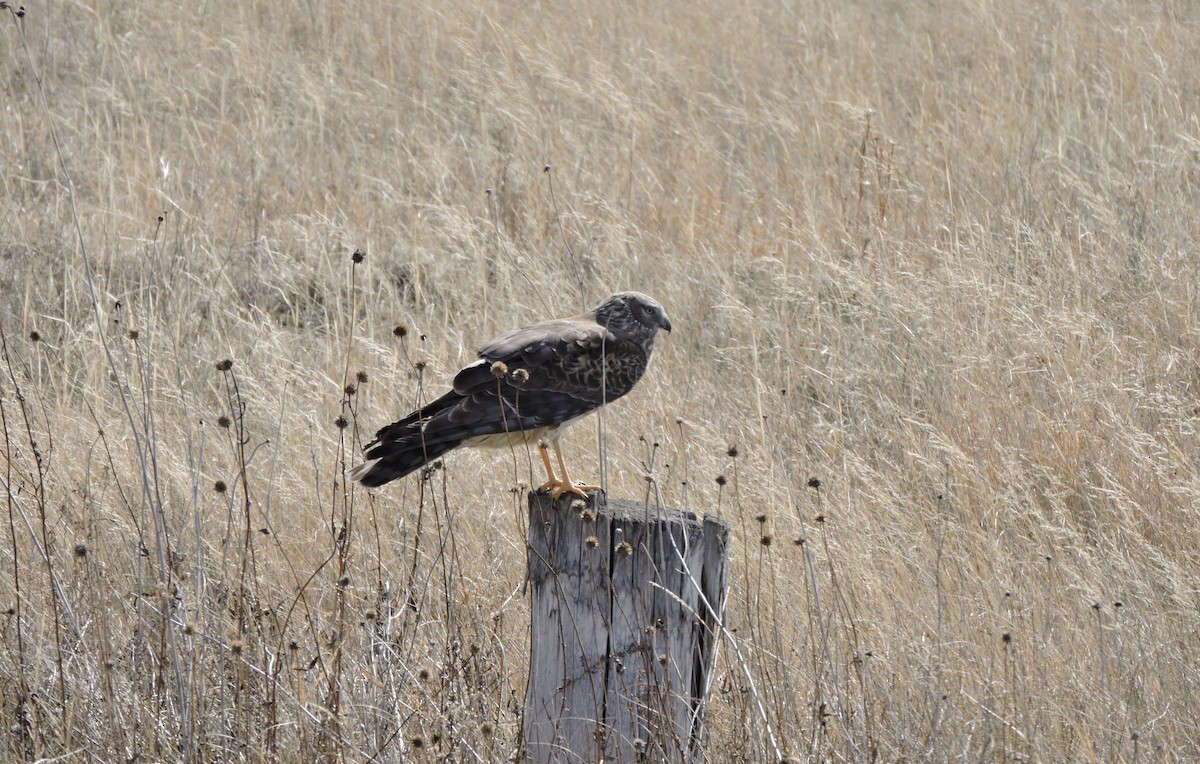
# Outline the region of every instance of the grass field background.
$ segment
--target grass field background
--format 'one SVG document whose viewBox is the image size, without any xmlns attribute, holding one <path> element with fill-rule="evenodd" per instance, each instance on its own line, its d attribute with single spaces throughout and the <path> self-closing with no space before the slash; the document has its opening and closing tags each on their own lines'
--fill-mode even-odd
<svg viewBox="0 0 1200 764">
<path fill-rule="evenodd" d="M 639 388 L 607 411 L 602 443 L 593 417 L 563 440 L 575 478 L 597 477 L 602 455 L 610 494 L 723 515 L 735 529 L 726 637 L 711 695 L 706 750 L 711 761 L 1184 762 L 1200 760 L 1200 293 L 1200 20 L 1189 2 L 928 2 L 364 3 L 29 3 L 0 22 L 0 288 L 3 538 L 0 548 L 0 759 L 57 761 L 502 760 L 517 750 L 528 644 L 523 495 L 541 468 L 524 452 L 453 453 L 425 484 L 412 476 L 371 496 L 341 480 L 374 430 L 433 395 L 493 334 L 536 319 L 579 312 L 619 289 L 638 288 L 662 301 L 673 322 Z"/>
</svg>

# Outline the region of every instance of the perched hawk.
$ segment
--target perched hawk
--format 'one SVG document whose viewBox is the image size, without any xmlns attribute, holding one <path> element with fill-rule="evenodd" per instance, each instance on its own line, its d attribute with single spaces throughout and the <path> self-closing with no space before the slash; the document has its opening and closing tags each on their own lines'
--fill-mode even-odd
<svg viewBox="0 0 1200 764">
<path fill-rule="evenodd" d="M 536 441 L 548 478 L 538 490 L 551 490 L 555 499 L 567 492 L 584 495 L 598 486 L 572 484 L 556 440 L 567 425 L 629 392 L 645 372 L 658 329 L 672 330 L 662 305 L 638 292 L 620 292 L 609 297 L 594 311 L 575 317 L 542 322 L 508 332 L 486 344 L 478 353 L 479 359 L 457 372 L 450 392 L 380 430 L 366 449 L 366 461 L 352 470 L 349 477 L 368 487 L 376 487 L 405 476 L 458 446 L 506 446 Z M 546 444 L 555 451 L 561 478 L 554 474 Z"/>
</svg>

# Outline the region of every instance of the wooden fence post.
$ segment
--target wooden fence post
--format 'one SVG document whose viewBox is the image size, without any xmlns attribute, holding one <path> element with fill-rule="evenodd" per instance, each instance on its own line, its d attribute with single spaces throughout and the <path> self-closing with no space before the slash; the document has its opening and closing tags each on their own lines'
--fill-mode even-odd
<svg viewBox="0 0 1200 764">
<path fill-rule="evenodd" d="M 729 525 L 718 518 L 650 507 L 642 503 L 608 499 L 593 493 L 587 502 L 568 496 L 554 503 L 546 494 L 529 494 L 528 580 L 531 598 L 531 652 L 523 731 L 526 762 L 689 762 L 701 759 L 704 704 L 712 673 L 726 593 Z"/>
</svg>

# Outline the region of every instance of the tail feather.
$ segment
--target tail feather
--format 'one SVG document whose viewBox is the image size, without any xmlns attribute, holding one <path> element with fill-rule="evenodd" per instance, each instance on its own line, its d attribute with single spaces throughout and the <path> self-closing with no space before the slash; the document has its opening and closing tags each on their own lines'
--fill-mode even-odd
<svg viewBox="0 0 1200 764">
<path fill-rule="evenodd" d="M 373 488 L 403 477 L 453 449 L 479 436 L 532 429 L 544 424 L 537 419 L 518 415 L 514 404 L 506 400 L 498 400 L 494 391 L 488 390 L 468 395 L 452 390 L 402 419 L 386 426 L 377 432 L 374 440 L 366 446 L 365 462 L 349 471 L 349 477 L 367 487 Z"/>
<path fill-rule="evenodd" d="M 348 477 L 368 488 L 375 488 L 408 475 L 461 444 L 463 438 L 436 426 L 428 431 L 423 425 L 461 402 L 461 397 L 451 391 L 400 420 L 384 427 L 377 432 L 374 439 L 366 447 L 366 461 L 350 470 Z"/>
<path fill-rule="evenodd" d="M 349 473 L 350 479 L 360 482 L 364 487 L 375 488 L 408 475 L 426 464 L 451 450 L 460 444 L 460 440 L 441 440 L 434 442 L 423 442 L 419 430 L 401 439 L 378 444 L 367 452 L 367 461 L 353 468 Z"/>
</svg>

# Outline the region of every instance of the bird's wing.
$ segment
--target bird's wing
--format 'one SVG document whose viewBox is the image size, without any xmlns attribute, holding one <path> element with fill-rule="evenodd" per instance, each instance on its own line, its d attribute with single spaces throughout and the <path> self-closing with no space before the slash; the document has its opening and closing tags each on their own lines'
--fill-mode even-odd
<svg viewBox="0 0 1200 764">
<path fill-rule="evenodd" d="M 475 436 L 547 426 L 574 418 L 598 406 L 603 398 L 588 395 L 586 380 L 571 378 L 571 370 L 589 366 L 591 357 L 598 356 L 611 336 L 591 318 L 582 316 L 577 318 L 548 321 L 515 330 L 496 338 L 480 349 L 478 360 L 466 366 L 456 375 L 450 392 L 380 430 L 367 448 L 421 434 L 422 441 L 463 439 Z M 498 378 L 492 369 L 496 362 L 504 363 L 506 372 Z M 519 369 L 524 370 L 524 376 L 514 373 Z"/>
<path fill-rule="evenodd" d="M 454 379 L 454 389 L 461 394 L 469 394 L 482 386 L 495 389 L 492 367 L 496 362 L 504 364 L 510 373 L 523 368 L 530 378 L 524 382 L 528 389 L 544 383 L 555 384 L 555 377 L 559 370 L 584 358 L 599 357 L 607 342 L 614 342 L 612 335 L 594 321 L 594 316 L 586 315 L 575 318 L 547 321 L 511 331 L 492 340 L 480 349 L 478 355 L 479 360 L 467 366 Z"/>
<path fill-rule="evenodd" d="M 592 317 L 584 316 L 578 318 L 553 320 L 518 329 L 496 338 L 480 349 L 478 360 L 462 369 L 454 379 L 453 390 L 461 399 L 453 418 L 460 421 L 464 418 L 472 419 L 478 429 L 488 429 L 492 433 L 531 429 L 559 424 L 580 417 L 603 403 L 599 377 L 585 371 L 599 364 L 608 342 L 616 342 Z"/>
</svg>

